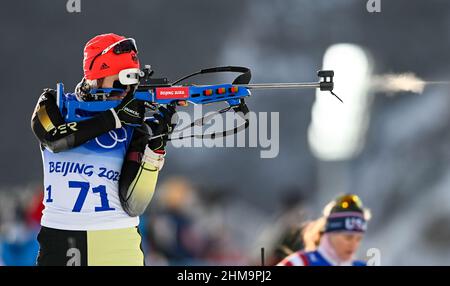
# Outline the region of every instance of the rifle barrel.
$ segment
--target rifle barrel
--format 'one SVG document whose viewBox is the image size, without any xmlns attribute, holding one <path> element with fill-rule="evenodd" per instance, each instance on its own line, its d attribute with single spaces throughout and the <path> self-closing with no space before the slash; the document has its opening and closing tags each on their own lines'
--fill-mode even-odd
<svg viewBox="0 0 450 286">
<path fill-rule="evenodd" d="M 247 84 L 238 84 L 238 86 L 247 87 L 245 88 L 252 89 L 288 89 L 309 88 L 320 88 L 320 83 L 316 82 L 312 82 L 310 83 L 267 83 Z"/>
</svg>

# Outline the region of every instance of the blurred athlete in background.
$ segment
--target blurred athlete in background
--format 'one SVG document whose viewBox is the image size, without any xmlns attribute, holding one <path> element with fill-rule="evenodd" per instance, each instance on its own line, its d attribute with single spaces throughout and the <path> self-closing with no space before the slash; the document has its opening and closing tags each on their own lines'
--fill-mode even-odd
<svg viewBox="0 0 450 286">
<path fill-rule="evenodd" d="M 366 262 L 353 259 L 367 230 L 367 222 L 370 218 L 370 213 L 368 209 L 364 208 L 359 196 L 348 194 L 339 197 L 327 205 L 324 209 L 324 218 L 321 218 L 306 225 L 302 233 L 305 249 L 300 250 L 288 256 L 279 263 L 278 266 L 365 266 Z"/>
</svg>

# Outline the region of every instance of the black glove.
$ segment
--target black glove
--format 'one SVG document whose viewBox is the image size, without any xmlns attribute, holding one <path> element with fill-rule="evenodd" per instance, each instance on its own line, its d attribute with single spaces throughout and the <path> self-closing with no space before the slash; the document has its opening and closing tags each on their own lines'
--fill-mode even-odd
<svg viewBox="0 0 450 286">
<path fill-rule="evenodd" d="M 145 109 L 144 105 L 144 101 L 138 100 L 134 98 L 134 88 L 132 88 L 122 100 L 120 104 L 116 107 L 114 109 L 119 119 L 123 124 L 131 126 L 139 126 L 143 123 L 144 119 Z"/>
<path fill-rule="evenodd" d="M 176 111 L 174 106 L 168 105 L 167 108 L 161 106 L 159 109 L 160 113 L 155 113 L 154 118 L 158 121 L 145 121 L 152 131 L 152 137 L 163 134 L 165 135 L 149 140 L 148 145 L 151 150 L 155 151 L 159 150 L 163 151 L 165 147 L 168 140 L 168 135 L 172 133 L 176 125 L 176 120 L 173 120 L 173 117 Z"/>
</svg>

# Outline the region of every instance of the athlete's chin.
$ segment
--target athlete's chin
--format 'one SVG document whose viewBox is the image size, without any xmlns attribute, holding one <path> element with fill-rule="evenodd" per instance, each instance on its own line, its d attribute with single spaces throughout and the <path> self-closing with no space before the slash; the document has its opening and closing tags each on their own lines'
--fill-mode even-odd
<svg viewBox="0 0 450 286">
<path fill-rule="evenodd" d="M 340 258 L 344 261 L 345 261 L 349 260 L 353 258 L 354 252 L 352 251 L 348 251 L 343 253 L 342 254 Z"/>
</svg>

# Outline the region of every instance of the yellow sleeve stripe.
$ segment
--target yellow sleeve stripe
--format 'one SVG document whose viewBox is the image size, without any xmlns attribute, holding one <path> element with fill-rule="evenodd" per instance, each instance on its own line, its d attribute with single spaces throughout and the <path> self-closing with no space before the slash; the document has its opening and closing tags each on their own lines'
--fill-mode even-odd
<svg viewBox="0 0 450 286">
<path fill-rule="evenodd" d="M 38 117 L 39 121 L 46 131 L 48 132 L 53 129 L 55 128 L 55 127 L 50 118 L 48 115 L 48 114 L 45 107 L 39 106 L 37 112 Z"/>
</svg>

